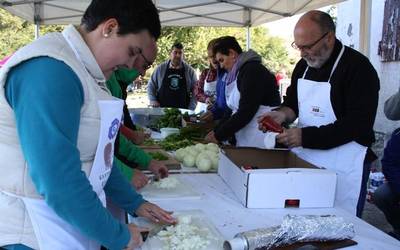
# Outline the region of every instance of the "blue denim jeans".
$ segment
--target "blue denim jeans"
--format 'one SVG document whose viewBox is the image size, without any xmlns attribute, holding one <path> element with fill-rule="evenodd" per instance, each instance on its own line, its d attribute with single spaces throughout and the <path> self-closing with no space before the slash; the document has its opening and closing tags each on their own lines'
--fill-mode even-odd
<svg viewBox="0 0 400 250">
<path fill-rule="evenodd" d="M 376 190 L 372 196 L 374 203 L 385 215 L 388 222 L 393 226 L 394 232 L 400 236 L 400 194 L 393 193 L 388 183 L 385 183 Z"/>
</svg>

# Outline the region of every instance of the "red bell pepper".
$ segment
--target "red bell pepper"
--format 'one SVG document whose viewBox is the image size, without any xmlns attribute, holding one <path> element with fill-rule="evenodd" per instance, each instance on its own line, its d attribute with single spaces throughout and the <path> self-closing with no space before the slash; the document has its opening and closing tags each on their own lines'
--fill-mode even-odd
<svg viewBox="0 0 400 250">
<path fill-rule="evenodd" d="M 262 119 L 261 124 L 262 122 L 262 126 L 265 130 L 274 132 L 278 133 L 282 133 L 283 131 L 283 127 L 276 122 L 269 116 L 266 116 Z"/>
</svg>

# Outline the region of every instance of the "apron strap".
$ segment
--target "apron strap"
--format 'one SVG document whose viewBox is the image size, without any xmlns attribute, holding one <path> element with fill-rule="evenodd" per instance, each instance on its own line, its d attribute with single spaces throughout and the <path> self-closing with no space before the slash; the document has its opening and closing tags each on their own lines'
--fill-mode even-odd
<svg viewBox="0 0 400 250">
<path fill-rule="evenodd" d="M 345 47 L 343 44 L 339 55 L 337 59 L 336 60 L 331 72 L 330 76 L 328 80 L 329 83 L 330 81 L 330 80 L 340 60 L 344 52 L 345 48 Z"/>
</svg>

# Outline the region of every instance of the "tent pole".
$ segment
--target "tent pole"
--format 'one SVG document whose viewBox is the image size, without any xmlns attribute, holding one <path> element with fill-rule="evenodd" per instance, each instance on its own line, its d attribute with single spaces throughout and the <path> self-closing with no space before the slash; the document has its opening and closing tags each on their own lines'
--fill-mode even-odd
<svg viewBox="0 0 400 250">
<path fill-rule="evenodd" d="M 34 2 L 34 31 L 35 39 L 39 38 L 40 34 L 40 19 L 41 21 L 40 12 L 40 8 L 42 4 L 41 2 Z"/>
<path fill-rule="evenodd" d="M 250 30 L 250 26 L 247 26 L 246 29 L 246 50 L 248 51 L 250 49 L 251 45 L 251 37 Z"/>
<path fill-rule="evenodd" d="M 246 50 L 248 51 L 251 47 L 251 37 L 250 28 L 252 24 L 251 14 L 252 16 L 251 9 L 249 8 L 245 8 L 246 12 L 245 13 L 247 14 L 246 19 Z"/>
<path fill-rule="evenodd" d="M 359 51 L 369 58 L 370 54 L 370 36 L 371 18 L 372 4 L 372 0 L 367 0 L 365 1 L 360 1 L 360 19 L 359 40 Z"/>
<path fill-rule="evenodd" d="M 38 39 L 40 35 L 40 25 L 39 24 L 35 24 L 34 27 L 35 40 L 36 39 Z"/>
</svg>

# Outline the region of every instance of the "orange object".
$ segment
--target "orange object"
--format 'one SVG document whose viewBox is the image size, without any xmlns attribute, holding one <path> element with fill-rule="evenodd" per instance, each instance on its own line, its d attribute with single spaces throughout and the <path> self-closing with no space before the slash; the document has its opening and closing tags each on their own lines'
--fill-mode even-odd
<svg viewBox="0 0 400 250">
<path fill-rule="evenodd" d="M 276 122 L 269 116 L 265 116 L 262 120 L 261 122 L 264 129 L 267 129 L 265 130 L 270 131 L 278 133 L 282 133 L 283 131 L 283 127 Z"/>
</svg>

